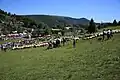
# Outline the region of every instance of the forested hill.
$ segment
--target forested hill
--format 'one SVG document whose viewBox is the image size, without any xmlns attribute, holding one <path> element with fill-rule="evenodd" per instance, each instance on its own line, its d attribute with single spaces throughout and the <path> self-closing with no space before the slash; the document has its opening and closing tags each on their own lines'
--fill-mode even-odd
<svg viewBox="0 0 120 80">
<path fill-rule="evenodd" d="M 44 15 L 20 15 L 12 14 L 8 12 L 4 11 L 0 9 L 0 33 L 2 33 L 7 34 L 12 32 L 13 31 L 23 32 L 25 30 L 29 30 L 34 29 L 38 30 L 42 29 L 46 30 L 44 29 L 48 28 L 46 29 L 51 28 L 60 28 L 62 29 L 66 27 L 67 26 L 75 27 L 79 28 L 77 27 L 81 28 L 80 27 L 84 28 L 89 24 L 89 20 L 85 18 L 75 19 L 77 18 L 66 17 L 60 16 Z"/>
<path fill-rule="evenodd" d="M 59 16 L 45 15 L 26 15 L 26 17 L 27 17 L 34 20 L 38 23 L 43 22 L 49 26 L 53 26 L 57 24 L 72 24 L 73 25 L 74 24 L 75 25 L 79 24 L 84 25 L 88 25 L 89 24 L 89 20 L 85 18 L 76 19 L 76 18 L 67 17 Z"/>
<path fill-rule="evenodd" d="M 12 32 L 13 31 L 23 32 L 24 30 L 31 31 L 33 29 L 37 30 L 38 31 L 39 29 L 39 32 L 43 32 L 48 31 L 49 28 L 51 31 L 51 28 L 58 28 L 63 29 L 68 26 L 79 28 L 86 28 L 88 25 L 90 21 L 88 19 L 84 18 L 76 19 L 77 18 L 66 17 L 60 16 L 44 15 L 20 15 L 12 14 L 8 12 L 4 11 L 0 9 L 0 34 L 8 34 Z"/>
</svg>

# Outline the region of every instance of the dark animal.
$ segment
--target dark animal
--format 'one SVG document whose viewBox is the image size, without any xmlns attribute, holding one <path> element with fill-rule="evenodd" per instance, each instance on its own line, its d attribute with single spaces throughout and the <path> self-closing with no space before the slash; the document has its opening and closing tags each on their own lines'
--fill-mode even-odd
<svg viewBox="0 0 120 80">
<path fill-rule="evenodd" d="M 98 41 L 101 41 L 102 39 L 103 38 L 98 38 Z"/>
</svg>

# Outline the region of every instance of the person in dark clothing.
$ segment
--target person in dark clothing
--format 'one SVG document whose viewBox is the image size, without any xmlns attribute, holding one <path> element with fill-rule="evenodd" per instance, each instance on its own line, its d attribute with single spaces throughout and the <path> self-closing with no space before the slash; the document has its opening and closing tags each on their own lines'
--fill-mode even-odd
<svg viewBox="0 0 120 80">
<path fill-rule="evenodd" d="M 110 30 L 108 30 L 107 35 L 107 39 L 110 39 Z"/>
<path fill-rule="evenodd" d="M 59 43 L 57 39 L 56 41 L 56 47 L 58 47 L 58 43 Z"/>
<path fill-rule="evenodd" d="M 5 53 L 7 50 L 6 46 L 4 49 Z"/>
<path fill-rule="evenodd" d="M 105 30 L 103 30 L 103 41 L 105 37 Z"/>
<path fill-rule="evenodd" d="M 49 45 L 51 50 L 52 48 L 52 42 L 50 40 L 50 44 Z"/>
<path fill-rule="evenodd" d="M 60 40 L 58 38 L 58 47 L 60 47 Z"/>
<path fill-rule="evenodd" d="M 76 42 L 74 38 L 73 40 L 73 48 L 77 47 L 76 46 Z"/>
<path fill-rule="evenodd" d="M 59 47 L 60 45 L 60 40 L 57 39 L 56 42 L 56 47 Z"/>
<path fill-rule="evenodd" d="M 53 44 L 53 48 L 56 48 L 56 42 L 51 43 Z"/>
<path fill-rule="evenodd" d="M 3 52 L 3 45 L 1 43 L 1 49 Z"/>
<path fill-rule="evenodd" d="M 113 37 L 112 30 L 110 30 L 110 38 L 112 38 Z"/>
<path fill-rule="evenodd" d="M 107 32 L 107 39 L 109 39 L 109 32 Z"/>
<path fill-rule="evenodd" d="M 3 47 L 3 51 L 6 52 L 7 48 L 6 44 L 4 44 Z"/>
<path fill-rule="evenodd" d="M 63 45 L 64 47 L 66 40 L 65 42 L 65 38 L 63 38 Z"/>
<path fill-rule="evenodd" d="M 48 48 L 46 49 L 52 49 L 52 44 L 51 40 L 48 44 Z"/>
</svg>

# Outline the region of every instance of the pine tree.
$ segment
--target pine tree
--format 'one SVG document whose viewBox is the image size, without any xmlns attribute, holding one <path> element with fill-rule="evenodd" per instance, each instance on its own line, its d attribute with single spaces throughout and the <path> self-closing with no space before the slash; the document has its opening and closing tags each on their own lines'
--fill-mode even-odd
<svg viewBox="0 0 120 80">
<path fill-rule="evenodd" d="M 89 33 L 93 33 L 96 32 L 96 28 L 95 23 L 93 19 L 92 18 L 89 24 L 88 31 Z"/>
<path fill-rule="evenodd" d="M 120 25 L 120 21 L 119 20 L 118 25 Z"/>
<path fill-rule="evenodd" d="M 117 26 L 117 21 L 115 19 L 113 22 L 113 26 Z"/>
</svg>

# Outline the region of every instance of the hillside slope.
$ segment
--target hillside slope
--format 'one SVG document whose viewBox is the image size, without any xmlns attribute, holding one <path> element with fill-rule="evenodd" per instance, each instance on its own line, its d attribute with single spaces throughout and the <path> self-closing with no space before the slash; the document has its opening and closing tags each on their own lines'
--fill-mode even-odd
<svg viewBox="0 0 120 80">
<path fill-rule="evenodd" d="M 39 31 L 37 32 L 41 32 L 40 29 L 45 33 L 44 29 L 50 29 L 54 27 L 55 28 L 65 29 L 64 28 L 64 27 L 69 26 L 79 28 L 86 28 L 89 23 L 89 20 L 85 18 L 82 18 L 78 19 L 69 17 L 59 16 L 43 15 L 18 15 L 9 13 L 4 11 L 0 9 L 0 34 L 8 34 L 12 32 L 13 31 L 24 32 L 22 31 L 26 30 L 30 32 L 33 29 L 35 29 L 36 33 L 38 29 Z"/>
<path fill-rule="evenodd" d="M 45 80 L 120 80 L 120 45 L 119 47 L 120 43 L 120 34 L 116 34 L 118 35 L 114 35 L 114 36 L 112 39 L 105 41 L 102 42 L 95 39 L 90 41 L 80 40 L 76 45 L 76 49 L 74 49 L 72 48 L 72 44 L 66 44 L 66 46 L 54 49 L 48 50 L 44 50 L 46 49 L 45 47 L 41 48 L 36 48 L 20 50 L 3 52 L 0 52 L 0 80 Z"/>
<path fill-rule="evenodd" d="M 85 18 L 75 19 L 77 18 L 66 17 L 58 16 L 44 15 L 26 15 L 27 17 L 32 19 L 36 21 L 37 23 L 41 22 L 45 22 L 44 23 L 49 25 L 47 26 L 54 26 L 56 24 L 72 24 L 73 26 L 73 24 L 77 25 L 75 24 L 88 25 L 89 24 L 89 20 Z"/>
</svg>

